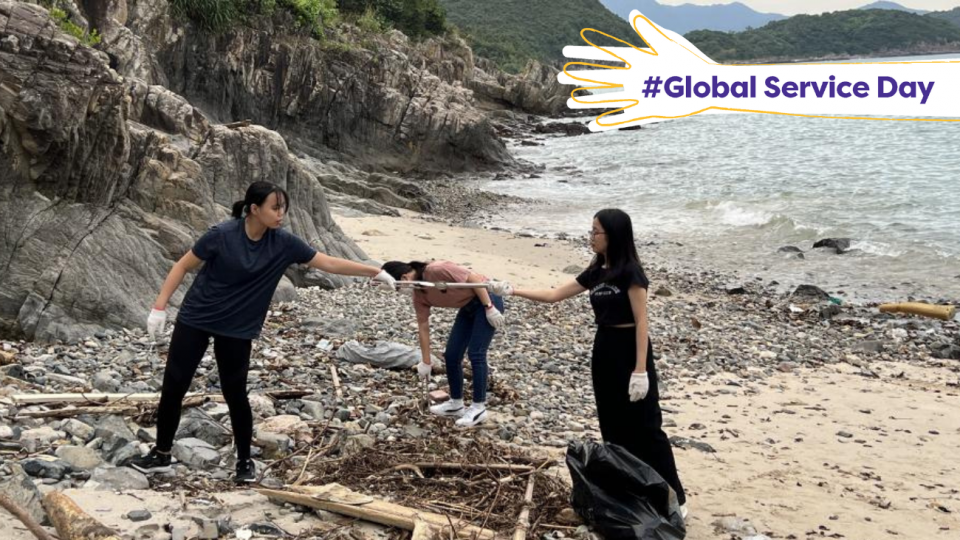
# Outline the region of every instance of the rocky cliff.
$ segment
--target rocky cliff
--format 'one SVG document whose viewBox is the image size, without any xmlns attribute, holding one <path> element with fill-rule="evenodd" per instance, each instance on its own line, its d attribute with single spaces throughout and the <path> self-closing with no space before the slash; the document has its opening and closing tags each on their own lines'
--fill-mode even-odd
<svg viewBox="0 0 960 540">
<path fill-rule="evenodd" d="M 221 34 L 208 34 L 172 16 L 165 0 L 58 0 L 73 21 L 97 29 L 104 40 L 93 50 L 60 30 L 45 8 L 34 3 L 0 1 L 0 332 L 30 339 L 71 341 L 105 328 L 139 327 L 167 271 L 206 227 L 227 217 L 227 209 L 254 179 L 283 184 L 292 196 L 291 229 L 327 253 L 358 259 L 367 258 L 341 231 L 330 216 L 328 200 L 384 213 L 392 206 L 428 211 L 432 202 L 420 186 L 384 173 L 414 171 L 475 171 L 515 166 L 484 111 L 496 106 L 548 113 L 550 106 L 533 91 L 532 77 L 508 79 L 479 68 L 469 48 L 454 36 L 412 44 L 400 32 L 364 37 L 346 26 L 334 44 L 283 30 L 293 25 L 281 15 Z M 342 285 L 340 277 L 293 271 L 288 275 L 296 284 Z"/>
</svg>

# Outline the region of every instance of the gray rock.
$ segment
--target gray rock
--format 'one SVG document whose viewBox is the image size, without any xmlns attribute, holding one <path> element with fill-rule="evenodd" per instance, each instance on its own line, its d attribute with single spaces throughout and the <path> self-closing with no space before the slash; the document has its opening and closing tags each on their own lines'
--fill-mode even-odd
<svg viewBox="0 0 960 540">
<path fill-rule="evenodd" d="M 102 371 L 95 375 L 92 383 L 95 390 L 107 393 L 115 393 L 119 391 L 120 385 L 120 381 L 114 378 L 114 373 L 110 371 Z"/>
<path fill-rule="evenodd" d="M 231 442 L 232 436 L 224 426 L 212 420 L 199 410 L 191 409 L 182 417 L 180 426 L 176 436 L 177 439 L 188 438 L 194 438 L 202 440 L 217 448 L 221 447 Z"/>
<path fill-rule="evenodd" d="M 73 446 L 61 446 L 55 450 L 56 456 L 70 465 L 73 469 L 82 470 L 91 470 L 103 464 L 103 462 L 97 452 L 90 448 Z"/>
<path fill-rule="evenodd" d="M 283 276 L 278 284 L 277 288 L 276 288 L 271 301 L 274 303 L 281 302 L 292 302 L 296 301 L 298 297 L 295 285 L 287 277 Z"/>
<path fill-rule="evenodd" d="M 31 458 L 21 461 L 20 464 L 25 472 L 31 476 L 58 480 L 62 479 L 72 470 L 70 465 L 64 461 L 57 459 L 44 459 L 39 457 L 37 458 Z"/>
<path fill-rule="evenodd" d="M 822 248 L 827 248 L 833 250 L 838 254 L 842 253 L 850 248 L 851 242 L 851 238 L 829 238 L 825 239 L 822 239 L 813 244 L 813 249 Z"/>
<path fill-rule="evenodd" d="M 47 445 L 64 438 L 65 434 L 48 426 L 40 426 L 42 427 L 22 431 L 20 438 L 20 442 L 36 441 L 40 444 Z"/>
<path fill-rule="evenodd" d="M 0 493 L 6 496 L 21 507 L 37 522 L 42 524 L 46 520 L 46 515 L 41 504 L 42 496 L 34 483 L 20 467 L 16 465 L 14 474 L 11 477 L 0 483 Z M 6 510 L 0 509 L 0 515 L 6 519 Z"/>
<path fill-rule="evenodd" d="M 254 443 L 261 447 L 264 452 L 264 457 L 271 459 L 276 459 L 289 453 L 293 445 L 292 439 L 287 435 L 263 431 L 258 431 L 255 438 Z"/>
<path fill-rule="evenodd" d="M 576 275 L 580 274 L 584 270 L 583 266 L 575 265 L 569 265 L 563 269 L 563 273 L 567 274 Z"/>
<path fill-rule="evenodd" d="M 842 313 L 842 308 L 838 305 L 833 304 L 829 304 L 821 307 L 819 311 L 820 318 L 826 320 L 831 319 Z"/>
<path fill-rule="evenodd" d="M 104 460 L 112 462 L 116 461 L 116 456 L 126 447 L 132 442 L 136 442 L 136 439 L 128 439 L 126 433 L 121 435 L 107 428 L 102 428 L 98 427 L 95 432 L 96 436 L 92 442 L 96 441 L 100 441 L 100 453 Z M 125 430 L 129 433 L 129 428 Z"/>
<path fill-rule="evenodd" d="M 156 430 L 155 426 L 150 428 L 139 428 L 136 435 L 138 440 L 142 442 L 149 443 L 156 442 Z"/>
<path fill-rule="evenodd" d="M 341 449 L 341 453 L 346 456 L 354 455 L 366 448 L 371 448 L 376 444 L 376 440 L 371 436 L 363 434 L 359 434 L 347 438 L 343 444 Z"/>
<path fill-rule="evenodd" d="M 742 295 L 747 293 L 746 289 L 743 285 L 739 284 L 729 284 L 724 287 L 725 292 L 730 295 Z"/>
<path fill-rule="evenodd" d="M 95 431 L 95 437 L 102 438 L 106 444 L 112 444 L 117 441 L 122 441 L 122 444 L 136 440 L 136 436 L 130 429 L 122 416 L 114 415 L 109 415 L 104 417 L 97 423 Z"/>
<path fill-rule="evenodd" d="M 136 522 L 145 521 L 151 519 L 152 515 L 149 511 L 144 509 L 145 510 L 135 510 L 131 511 L 126 514 L 126 518 L 131 521 Z"/>
<path fill-rule="evenodd" d="M 111 454 L 110 458 L 110 462 L 116 465 L 124 464 L 129 459 L 135 457 L 140 456 L 141 452 L 139 446 L 140 442 L 133 441 L 128 443 Z"/>
<path fill-rule="evenodd" d="M 673 436 L 669 438 L 669 440 L 672 446 L 683 449 L 688 448 L 696 449 L 706 453 L 716 453 L 716 450 L 710 445 L 706 443 L 688 438 L 677 436 Z"/>
<path fill-rule="evenodd" d="M 307 400 L 302 400 L 303 405 L 301 411 L 314 419 L 319 420 L 324 419 L 325 411 L 323 404 L 319 402 Z"/>
<path fill-rule="evenodd" d="M 149 489 L 150 485 L 147 477 L 138 471 L 128 467 L 113 467 L 105 466 L 94 469 L 87 486 L 94 486 L 99 490 L 130 490 Z"/>
<path fill-rule="evenodd" d="M 216 520 L 203 519 L 199 538 L 202 540 L 214 540 L 219 538 L 219 530 Z"/>
<path fill-rule="evenodd" d="M 76 419 L 66 419 L 61 425 L 61 430 L 87 443 L 95 437 L 95 429 L 91 426 Z"/>
<path fill-rule="evenodd" d="M 827 301 L 830 297 L 828 293 L 813 285 L 804 284 L 797 287 L 793 292 L 791 296 L 801 301 L 812 302 Z"/>
<path fill-rule="evenodd" d="M 172 451 L 173 456 L 182 463 L 192 467 L 203 469 L 208 469 L 217 466 L 220 461 L 220 456 L 216 449 L 208 443 L 202 440 L 194 438 L 187 438 L 177 441 L 174 445 Z"/>
</svg>

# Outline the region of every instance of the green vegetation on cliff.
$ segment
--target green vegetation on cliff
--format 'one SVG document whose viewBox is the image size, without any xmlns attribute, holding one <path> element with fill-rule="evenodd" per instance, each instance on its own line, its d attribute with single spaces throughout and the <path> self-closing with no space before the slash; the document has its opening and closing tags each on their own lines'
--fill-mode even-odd
<svg viewBox="0 0 960 540">
<path fill-rule="evenodd" d="M 309 28 L 317 38 L 324 37 L 325 28 L 333 27 L 344 18 L 355 22 L 364 30 L 380 32 L 390 28 L 396 28 L 411 37 L 416 38 L 443 33 L 445 29 L 445 13 L 437 0 L 170 0 L 175 13 L 193 21 L 204 29 L 215 32 L 225 31 L 256 16 L 269 16 L 282 9 L 291 13 L 302 27 Z"/>
<path fill-rule="evenodd" d="M 598 0 L 441 0 L 446 9 L 448 21 L 460 28 L 475 52 L 480 56 L 492 59 L 505 71 L 519 72 L 531 58 L 551 65 L 565 61 L 562 50 L 565 45 L 586 45 L 579 35 L 582 28 L 594 28 L 637 45 L 643 44 L 628 22 L 607 10 Z M 600 44 L 618 44 L 594 33 L 590 40 Z"/>
<path fill-rule="evenodd" d="M 881 54 L 888 51 L 903 52 L 925 52 L 932 49 L 954 46 L 960 51 L 960 28 L 943 19 L 890 10 L 853 10 L 815 15 L 798 15 L 785 20 L 772 22 L 760 28 L 734 33 L 701 30 L 687 33 L 685 37 L 713 60 L 720 62 L 735 61 L 789 59 L 810 59 L 834 56 L 851 56 Z"/>
</svg>

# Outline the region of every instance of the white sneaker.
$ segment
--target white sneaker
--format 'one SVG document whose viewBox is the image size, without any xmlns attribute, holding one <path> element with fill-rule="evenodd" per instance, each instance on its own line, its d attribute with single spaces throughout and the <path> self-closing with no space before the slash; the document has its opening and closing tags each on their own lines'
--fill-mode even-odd
<svg viewBox="0 0 960 540">
<path fill-rule="evenodd" d="M 686 519 L 688 514 L 688 510 L 686 504 L 684 504 L 680 506 L 680 512 L 681 516 L 685 521 Z"/>
<path fill-rule="evenodd" d="M 450 417 L 461 417 L 464 413 L 464 407 L 462 399 L 456 400 L 452 399 L 437 405 L 430 406 L 429 409 L 431 413 L 441 416 Z"/>
<path fill-rule="evenodd" d="M 483 422 L 487 419 L 488 415 L 485 405 L 481 403 L 482 404 L 473 404 L 463 412 L 461 417 L 455 423 L 456 427 L 466 428 L 473 427 Z"/>
</svg>

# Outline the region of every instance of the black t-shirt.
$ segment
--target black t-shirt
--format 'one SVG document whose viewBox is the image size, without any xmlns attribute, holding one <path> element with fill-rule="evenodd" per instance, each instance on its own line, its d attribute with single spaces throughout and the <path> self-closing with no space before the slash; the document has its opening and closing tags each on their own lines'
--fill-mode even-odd
<svg viewBox="0 0 960 540">
<path fill-rule="evenodd" d="M 179 322 L 214 334 L 243 339 L 256 339 L 261 331 L 272 297 L 285 270 L 292 264 L 306 264 L 318 252 L 303 240 L 284 229 L 268 229 L 260 240 L 254 242 L 246 235 L 243 219 L 234 219 L 211 227 L 196 243 L 191 251 L 205 263 L 185 296 L 178 315 Z"/>
<path fill-rule="evenodd" d="M 634 267 L 616 279 L 609 279 L 609 270 L 599 268 L 592 270 L 588 269 L 576 277 L 577 282 L 589 291 L 591 305 L 594 311 L 596 324 L 602 326 L 609 326 L 635 323 L 634 317 L 628 293 L 629 288 L 635 284 L 645 289 L 649 287 L 649 281 L 639 267 Z"/>
</svg>

